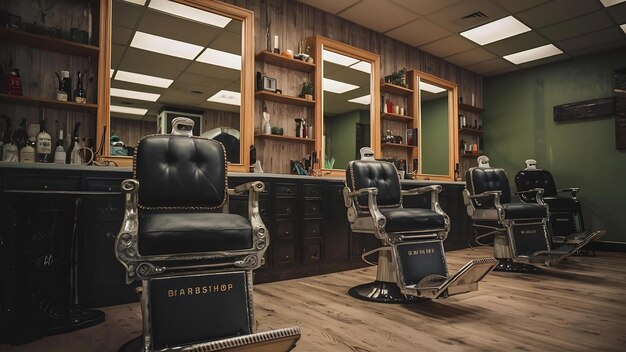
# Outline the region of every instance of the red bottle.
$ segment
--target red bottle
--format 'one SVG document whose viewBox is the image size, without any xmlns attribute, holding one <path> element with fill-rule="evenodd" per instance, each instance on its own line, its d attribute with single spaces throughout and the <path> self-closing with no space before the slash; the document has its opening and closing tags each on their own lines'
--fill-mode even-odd
<svg viewBox="0 0 626 352">
<path fill-rule="evenodd" d="M 23 96 L 22 88 L 21 79 L 19 75 L 19 69 L 13 68 L 5 75 L 5 79 L 7 90 L 7 95 Z"/>
</svg>

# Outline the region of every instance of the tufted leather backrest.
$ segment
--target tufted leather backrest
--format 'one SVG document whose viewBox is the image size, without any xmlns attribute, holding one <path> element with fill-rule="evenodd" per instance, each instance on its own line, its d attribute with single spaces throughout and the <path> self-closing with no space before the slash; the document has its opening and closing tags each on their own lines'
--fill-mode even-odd
<svg viewBox="0 0 626 352">
<path fill-rule="evenodd" d="M 401 204 L 401 194 L 400 181 L 396 167 L 391 162 L 377 161 L 354 160 L 349 163 L 346 170 L 346 181 L 349 188 L 354 191 L 364 188 L 374 187 L 378 188 L 377 203 L 379 207 L 399 207 Z M 357 201 L 360 208 L 367 208 L 368 204 L 367 195 L 358 197 Z"/>
<path fill-rule="evenodd" d="M 536 188 L 543 188 L 544 190 L 543 197 L 552 197 L 557 195 L 556 186 L 552 174 L 546 170 L 538 169 L 533 170 L 523 170 L 518 172 L 515 177 L 515 183 L 518 191 L 524 191 Z M 535 197 L 533 194 L 530 200 L 522 195 L 523 200 L 534 201 Z"/>
<path fill-rule="evenodd" d="M 499 201 L 503 204 L 511 202 L 511 193 L 507 175 L 505 171 L 499 168 L 473 167 L 468 170 L 466 176 L 467 184 L 466 186 L 470 194 L 479 194 L 488 191 L 501 191 L 502 193 Z M 486 206 L 492 206 L 493 204 L 482 203 Z"/>
<path fill-rule="evenodd" d="M 225 204 L 227 183 L 226 174 L 226 158 L 223 145 L 216 141 L 204 138 L 172 135 L 151 135 L 141 139 L 138 144 L 134 162 L 134 176 L 140 183 L 138 197 L 140 207 L 146 209 L 187 209 L 191 208 L 202 209 L 213 209 L 220 208 Z"/>
</svg>

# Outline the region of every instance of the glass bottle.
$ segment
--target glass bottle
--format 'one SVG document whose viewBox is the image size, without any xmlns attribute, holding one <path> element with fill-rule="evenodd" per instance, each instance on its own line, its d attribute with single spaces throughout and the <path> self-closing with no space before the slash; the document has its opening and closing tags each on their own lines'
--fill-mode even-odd
<svg viewBox="0 0 626 352">
<path fill-rule="evenodd" d="M 81 123 L 76 121 L 73 132 L 73 138 L 67 150 L 66 155 L 66 164 L 81 164 L 80 157 L 78 152 L 79 148 L 79 130 Z"/>
<path fill-rule="evenodd" d="M 61 71 L 62 81 L 62 89 L 67 95 L 67 101 L 73 101 L 72 96 L 72 80 L 71 80 L 69 71 Z"/>
<path fill-rule="evenodd" d="M 40 131 L 36 137 L 36 144 L 35 148 L 36 156 L 36 162 L 40 162 L 45 163 L 49 162 L 52 154 L 52 143 L 50 134 L 46 130 L 46 121 L 42 119 L 40 123 Z"/>
<path fill-rule="evenodd" d="M 15 131 L 13 135 L 13 140 L 18 149 L 19 150 L 20 150 L 27 145 L 29 137 L 26 128 L 26 119 L 22 118 L 19 126 Z"/>
<path fill-rule="evenodd" d="M 75 91 L 74 92 L 74 101 L 77 103 L 86 103 L 86 93 L 82 85 L 82 78 L 81 73 L 82 72 L 78 71 L 77 76 L 77 87 Z"/>
<path fill-rule="evenodd" d="M 454 173 L 454 177 L 455 181 L 459 181 L 461 180 L 460 177 L 459 165 L 457 162 L 455 165 Z"/>
<path fill-rule="evenodd" d="M 35 155 L 36 135 L 39 128 L 39 124 L 30 124 L 28 132 L 28 140 L 25 146 L 20 149 L 19 156 L 20 162 L 29 163 L 35 163 Z"/>
<path fill-rule="evenodd" d="M 63 146 L 64 143 L 63 138 L 63 129 L 59 130 L 59 136 L 56 145 L 54 156 L 54 163 L 63 164 L 67 163 L 66 162 L 66 154 L 65 150 Z"/>
</svg>

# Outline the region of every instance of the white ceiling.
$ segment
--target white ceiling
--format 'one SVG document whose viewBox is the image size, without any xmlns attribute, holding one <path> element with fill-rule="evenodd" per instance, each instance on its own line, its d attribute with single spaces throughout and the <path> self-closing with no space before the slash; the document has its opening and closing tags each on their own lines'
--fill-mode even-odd
<svg viewBox="0 0 626 352">
<path fill-rule="evenodd" d="M 569 58 L 626 46 L 626 33 L 619 27 L 626 22 L 626 2 L 605 8 L 599 0 L 297 0 L 381 33 L 484 76 L 490 76 Z M 477 44 L 461 36 L 461 32 L 510 15 L 531 27 L 531 31 L 483 46 Z M 559 55 L 518 65 L 506 61 L 503 56 L 550 43 L 564 51 Z"/>
</svg>

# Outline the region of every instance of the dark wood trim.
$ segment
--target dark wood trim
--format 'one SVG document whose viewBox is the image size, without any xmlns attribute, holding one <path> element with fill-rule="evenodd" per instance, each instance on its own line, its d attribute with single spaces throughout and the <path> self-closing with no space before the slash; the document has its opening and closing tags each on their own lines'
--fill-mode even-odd
<svg viewBox="0 0 626 352">
<path fill-rule="evenodd" d="M 462 103 L 459 103 L 458 105 L 458 109 L 464 111 L 472 112 L 474 113 L 481 114 L 485 112 L 485 110 L 479 107 Z"/>
<path fill-rule="evenodd" d="M 595 99 L 572 103 L 554 106 L 553 110 L 554 112 L 554 122 L 573 120 L 578 119 L 600 117 L 612 115 L 615 111 L 615 101 L 614 97 Z"/>
</svg>

